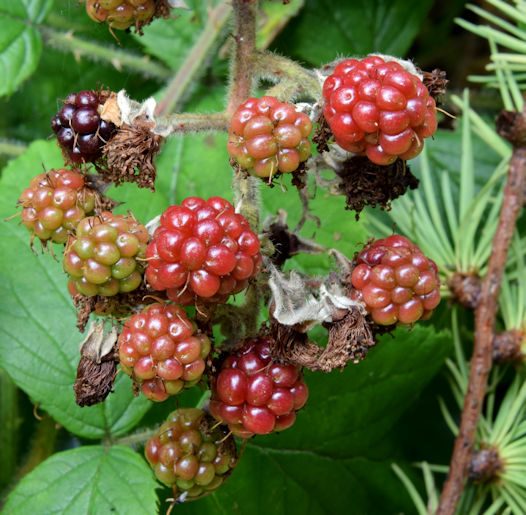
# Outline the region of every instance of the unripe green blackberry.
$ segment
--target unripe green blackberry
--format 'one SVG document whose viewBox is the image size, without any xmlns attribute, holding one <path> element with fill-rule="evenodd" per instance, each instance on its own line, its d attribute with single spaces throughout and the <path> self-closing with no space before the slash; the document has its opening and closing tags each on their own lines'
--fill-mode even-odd
<svg viewBox="0 0 526 515">
<path fill-rule="evenodd" d="M 139 313 L 132 315 L 126 322 L 118 340 L 119 358 L 123 371 L 132 377 L 141 390 L 150 400 L 160 402 L 188 387 L 195 385 L 200 380 L 205 368 L 205 361 L 210 351 L 211 346 L 209 338 L 204 334 L 200 334 L 182 306 L 169 303 L 155 303 L 145 308 Z"/>
<path fill-rule="evenodd" d="M 172 412 L 168 418 L 160 427 L 155 436 L 148 441 L 145 447 L 145 455 L 159 481 L 173 488 L 175 498 L 181 501 L 210 493 L 218 488 L 230 474 L 236 465 L 236 446 L 232 435 L 227 436 L 227 431 L 205 412 L 195 408 L 182 408 Z"/>
<path fill-rule="evenodd" d="M 50 240 L 56 243 L 66 243 L 69 233 L 74 232 L 78 223 L 87 216 L 93 214 L 95 206 L 95 192 L 86 186 L 84 176 L 76 171 L 63 168 L 40 174 L 33 178 L 29 187 L 24 190 L 18 199 L 18 203 L 23 209 L 21 213 L 22 224 L 31 232 L 32 240 L 36 235 L 44 244 Z"/>
<path fill-rule="evenodd" d="M 97 216 L 85 218 L 78 223 L 76 230 L 76 236 L 71 236 L 64 254 L 63 263 L 64 269 L 71 278 L 77 291 L 86 296 L 111 296 L 121 293 L 129 293 L 141 285 L 144 268 L 144 260 L 148 238 L 148 234 L 146 228 L 131 216 L 115 215 L 110 212 L 104 212 Z"/>
<path fill-rule="evenodd" d="M 133 25 L 142 26 L 150 22 L 155 13 L 156 7 L 154 0 L 88 0 L 86 3 L 86 12 L 92 19 L 98 23 L 107 22 L 111 28 L 123 30 L 127 29 Z"/>
</svg>

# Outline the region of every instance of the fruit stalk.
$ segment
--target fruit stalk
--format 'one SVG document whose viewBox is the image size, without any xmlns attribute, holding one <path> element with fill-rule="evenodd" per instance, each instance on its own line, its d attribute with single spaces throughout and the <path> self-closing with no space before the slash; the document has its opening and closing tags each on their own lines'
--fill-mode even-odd
<svg viewBox="0 0 526 515">
<path fill-rule="evenodd" d="M 448 476 L 443 487 L 436 515 L 454 515 L 469 472 L 478 422 L 483 404 L 492 360 L 492 344 L 494 336 L 494 325 L 498 308 L 498 298 L 502 277 L 506 263 L 507 253 L 511 238 L 515 229 L 516 220 L 522 204 L 526 165 L 526 139 L 521 137 L 521 130 L 526 114 L 519 115 L 515 112 L 515 119 L 510 120 L 517 130 L 510 130 L 509 123 L 506 128 L 509 132 L 505 133 L 499 125 L 506 117 L 511 118 L 507 112 L 503 112 L 497 121 L 500 134 L 510 140 L 514 145 L 514 151 L 510 162 L 497 229 L 495 233 L 487 273 L 482 282 L 480 300 L 475 312 L 475 328 L 473 356 L 471 360 L 469 382 L 463 409 L 459 431 L 455 443 Z"/>
<path fill-rule="evenodd" d="M 288 58 L 274 54 L 270 52 L 256 52 L 253 56 L 252 63 L 256 73 L 264 77 L 270 77 L 275 80 L 293 83 L 297 89 L 297 93 L 306 93 L 314 99 L 318 99 L 322 93 L 321 86 L 314 73 Z"/>
</svg>

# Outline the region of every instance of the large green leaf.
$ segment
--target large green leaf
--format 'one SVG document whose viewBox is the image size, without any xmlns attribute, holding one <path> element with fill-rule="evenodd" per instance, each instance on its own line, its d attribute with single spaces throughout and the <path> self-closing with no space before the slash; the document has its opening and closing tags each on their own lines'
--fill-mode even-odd
<svg viewBox="0 0 526 515">
<path fill-rule="evenodd" d="M 17 486 L 9 495 L 3 513 L 11 515 L 34 513 L 57 513 L 74 515 L 112 513 L 122 513 L 151 515 L 156 512 L 157 499 L 155 493 L 156 483 L 150 469 L 143 459 L 127 447 L 117 446 L 106 448 L 99 446 L 86 446 L 56 454 L 48 459 L 21 480 Z"/>
<path fill-rule="evenodd" d="M 277 42 L 277 47 L 289 55 L 318 66 L 331 61 L 342 54 L 347 56 L 367 54 L 371 52 L 380 52 L 403 57 L 419 30 L 422 22 L 432 4 L 432 0 L 378 0 L 374 1 L 360 0 L 344 2 L 335 2 L 328 0 L 309 0 L 297 18 L 287 28 Z"/>
<path fill-rule="evenodd" d="M 0 33 L 0 78 L 0 96 L 10 94 L 26 79 L 35 71 L 42 51 L 42 42 L 39 31 L 32 25 L 41 22 L 52 6 L 53 0 L 29 0 L 22 2 L 13 2 L 9 0 L 0 0 L 0 25 L 2 29 Z"/>
<path fill-rule="evenodd" d="M 61 156 L 54 142 L 37 141 L 33 144 L 25 154 L 13 161 L 4 169 L 0 183 L 0 215 L 3 237 L 0 243 L 0 364 L 17 384 L 66 428 L 79 435 L 89 438 L 100 438 L 107 434 L 121 435 L 130 430 L 149 408 L 150 403 L 143 397 L 134 398 L 129 378 L 123 376 L 118 378 L 115 385 L 116 393 L 112 394 L 104 404 L 81 408 L 75 404 L 73 388 L 79 356 L 78 346 L 83 337 L 75 328 L 76 321 L 74 309 L 66 288 L 66 278 L 62 272 L 62 265 L 49 255 L 35 256 L 29 246 L 29 234 L 25 227 L 17 224 L 16 220 L 2 220 L 17 212 L 15 203 L 23 188 L 29 185 L 31 178 L 42 171 L 42 163 L 48 168 L 61 166 Z M 61 248 L 56 245 L 55 252 L 60 256 Z"/>
</svg>

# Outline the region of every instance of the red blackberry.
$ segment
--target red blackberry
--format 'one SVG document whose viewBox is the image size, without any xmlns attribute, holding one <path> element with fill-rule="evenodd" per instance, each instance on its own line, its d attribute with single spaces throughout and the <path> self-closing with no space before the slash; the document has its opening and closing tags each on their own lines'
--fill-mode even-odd
<svg viewBox="0 0 526 515">
<path fill-rule="evenodd" d="M 212 399 L 210 403 L 210 412 L 218 420 L 227 424 L 234 435 L 247 439 L 255 434 L 265 434 L 286 429 L 294 423 L 296 416 L 295 412 L 303 407 L 308 397 L 308 389 L 302 379 L 301 368 L 293 365 L 284 365 L 271 360 L 269 338 L 263 337 L 256 340 L 248 340 L 239 351 L 227 357 L 212 385 Z"/>
<path fill-rule="evenodd" d="M 102 154 L 102 147 L 112 136 L 116 129 L 113 123 L 102 120 L 99 115 L 99 109 L 104 103 L 107 98 L 107 92 L 83 91 L 76 94 L 69 94 L 58 114 L 51 119 L 51 128 L 56 135 L 59 145 L 67 154 L 72 162 L 77 163 L 96 161 Z"/>
<path fill-rule="evenodd" d="M 88 0 L 86 3 L 86 11 L 89 16 L 98 23 L 107 21 L 110 27 L 123 30 L 127 29 L 133 25 L 140 27 L 150 22 L 154 15 L 156 8 L 154 0 Z"/>
<path fill-rule="evenodd" d="M 189 320 L 187 313 L 181 306 L 162 303 L 155 303 L 145 308 L 140 313 L 132 315 L 126 322 L 118 340 L 119 358 L 123 371 L 132 377 L 143 393 L 152 401 L 163 401 L 171 395 L 177 394 L 185 387 L 191 387 L 200 380 L 205 368 L 205 359 L 210 351 L 210 341 L 206 335 L 198 334 L 195 324 Z"/>
<path fill-rule="evenodd" d="M 18 200 L 18 204 L 23 207 L 21 214 L 22 222 L 32 234 L 32 239 L 35 235 L 44 243 L 50 240 L 56 243 L 66 243 L 69 232 L 74 232 L 76 227 L 80 220 L 93 213 L 95 206 L 95 193 L 85 185 L 84 176 L 75 171 L 63 168 L 40 174 L 32 179 L 30 186 L 23 191 Z"/>
<path fill-rule="evenodd" d="M 440 283 L 435 263 L 424 256 L 419 248 L 403 236 L 393 235 L 387 238 L 378 240 L 366 246 L 355 258 L 356 265 L 351 276 L 351 281 L 354 288 L 351 295 L 355 300 L 363 301 L 373 321 L 379 325 L 412 324 L 420 319 L 427 320 L 440 301 L 439 287 Z"/>
<path fill-rule="evenodd" d="M 148 239 L 148 234 L 144 226 L 135 220 L 132 216 L 114 215 L 110 212 L 104 212 L 99 215 L 86 218 L 80 221 L 76 228 L 76 236 L 70 236 L 64 255 L 63 262 L 64 269 L 74 281 L 74 285 L 77 291 L 86 296 L 100 295 L 105 296 L 110 296 L 135 290 L 142 282 L 143 265 Z"/>
<path fill-rule="evenodd" d="M 407 71 L 396 61 L 386 61 L 378 56 L 370 56 L 360 60 L 348 59 L 340 63 L 325 81 L 323 88 L 323 95 L 325 100 L 324 115 L 335 137 L 336 143 L 345 150 L 359 154 L 366 154 L 371 161 L 380 165 L 389 165 L 399 158 L 406 160 L 416 157 L 423 149 L 423 140 L 433 135 L 437 127 L 435 102 L 420 79 Z"/>
<path fill-rule="evenodd" d="M 288 173 L 297 170 L 301 162 L 306 161 L 311 154 L 311 149 L 308 137 L 312 130 L 312 123 L 307 115 L 296 112 L 294 105 L 280 102 L 274 97 L 266 96 L 259 99 L 251 97 L 241 105 L 232 118 L 227 146 L 228 151 L 241 167 L 245 168 L 250 174 L 262 177 L 271 177 L 279 172 Z"/>
<path fill-rule="evenodd" d="M 219 197 L 212 197 L 206 201 L 198 197 L 188 197 L 179 205 L 170 206 L 161 216 L 160 225 L 155 232 L 147 250 L 147 259 L 146 278 L 151 287 L 157 290 L 167 290 L 168 297 L 176 303 L 188 305 L 198 301 L 207 302 L 225 302 L 231 294 L 239 292 L 246 288 L 249 279 L 259 272 L 262 259 L 259 250 L 259 240 L 251 230 L 247 220 L 241 215 L 236 213 L 229 202 Z"/>
<path fill-rule="evenodd" d="M 230 435 L 209 416 L 204 411 L 193 408 L 180 408 L 171 413 L 167 420 L 161 425 L 156 435 L 147 442 L 145 448 L 145 455 L 153 470 L 158 480 L 168 486 L 173 486 L 175 497 L 180 501 L 209 493 L 217 489 L 232 472 L 237 463 L 236 448 L 234 438 Z"/>
</svg>

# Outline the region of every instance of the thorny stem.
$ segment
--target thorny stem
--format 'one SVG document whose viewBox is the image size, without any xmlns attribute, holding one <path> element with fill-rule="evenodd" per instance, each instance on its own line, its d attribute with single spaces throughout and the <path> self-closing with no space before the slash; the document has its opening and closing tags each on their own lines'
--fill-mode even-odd
<svg viewBox="0 0 526 515">
<path fill-rule="evenodd" d="M 169 85 L 162 99 L 157 106 L 156 111 L 157 115 L 163 116 L 173 111 L 177 106 L 185 92 L 188 86 L 193 80 L 195 76 L 202 68 L 203 63 L 222 31 L 225 24 L 229 18 L 231 13 L 231 9 L 230 2 L 225 1 L 220 4 L 210 11 L 208 20 L 199 38 L 196 42 L 175 76 Z"/>
<path fill-rule="evenodd" d="M 475 328 L 473 356 L 471 360 L 469 382 L 463 409 L 459 431 L 456 439 L 448 476 L 444 484 L 436 515 L 454 515 L 468 474 L 479 419 L 487 386 L 487 380 L 492 360 L 492 344 L 494 336 L 494 326 L 498 305 L 498 296 L 510 241 L 514 231 L 517 217 L 522 204 L 523 190 L 525 182 L 526 158 L 526 146 L 523 142 L 514 147 L 504 191 L 498 226 L 494 236 L 491 256 L 490 256 L 487 273 L 482 283 L 480 301 L 475 312 Z M 525 113 L 520 117 L 524 120 Z"/>
<path fill-rule="evenodd" d="M 104 61 L 112 65 L 119 71 L 124 68 L 135 71 L 143 75 L 151 77 L 159 81 L 164 81 L 170 78 L 171 72 L 164 66 L 145 57 L 120 49 L 114 46 L 103 45 L 74 36 L 72 31 L 66 32 L 61 32 L 45 26 L 39 26 L 39 29 L 46 43 L 59 50 L 72 52 L 76 58 L 85 57 L 95 61 L 99 60 Z"/>
</svg>

